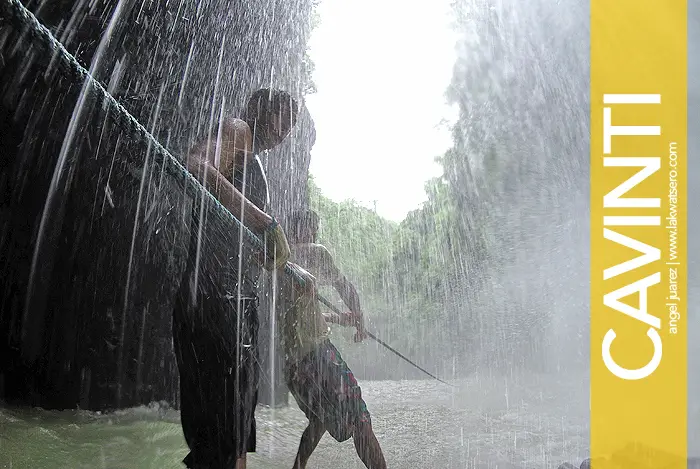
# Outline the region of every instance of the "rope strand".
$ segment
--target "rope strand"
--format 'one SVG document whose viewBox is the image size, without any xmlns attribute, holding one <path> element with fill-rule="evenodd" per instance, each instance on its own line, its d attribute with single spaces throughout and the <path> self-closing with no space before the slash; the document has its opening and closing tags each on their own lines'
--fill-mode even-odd
<svg viewBox="0 0 700 469">
<path fill-rule="evenodd" d="M 265 247 L 264 242 L 245 226 L 208 191 L 142 124 L 101 85 L 79 62 L 27 8 L 18 0 L 3 0 L 0 4 L 0 11 L 19 30 L 29 34 L 32 39 L 40 46 L 56 56 L 59 60 L 81 79 L 87 81 L 91 90 L 99 95 L 112 110 L 133 130 L 143 138 L 151 142 L 156 151 L 157 158 L 164 166 L 168 174 L 178 182 L 183 183 L 187 192 L 193 196 L 201 195 L 202 190 L 211 201 L 237 225 L 241 227 L 247 239 L 257 248 L 264 251 Z M 305 282 L 287 263 L 284 267 L 284 272 L 302 286 Z"/>
<path fill-rule="evenodd" d="M 201 196 L 203 190 L 205 195 L 243 231 L 250 242 L 257 248 L 264 252 L 265 244 L 210 193 L 145 127 L 104 88 L 52 34 L 19 0 L 0 0 L 0 13 L 8 16 L 10 21 L 21 31 L 29 33 L 38 45 L 46 49 L 62 61 L 73 73 L 77 74 L 79 79 L 86 80 L 92 90 L 102 97 L 107 105 L 117 112 L 117 116 L 122 118 L 124 122 L 144 138 L 151 142 L 156 151 L 155 157 L 158 161 L 162 162 L 168 174 L 174 177 L 177 182 L 182 182 L 187 192 L 193 196 Z M 444 382 L 417 365 L 370 333 L 370 337 L 415 367 L 439 381 Z M 284 272 L 301 286 L 305 286 L 305 281 L 287 262 L 284 267 Z M 335 311 L 339 311 L 332 303 L 325 298 L 317 294 L 317 300 Z"/>
</svg>

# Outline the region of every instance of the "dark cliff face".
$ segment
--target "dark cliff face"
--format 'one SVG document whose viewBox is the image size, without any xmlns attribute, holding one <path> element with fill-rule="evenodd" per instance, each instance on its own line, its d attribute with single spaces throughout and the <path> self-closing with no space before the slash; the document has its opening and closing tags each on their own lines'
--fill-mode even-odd
<svg viewBox="0 0 700 469">
<path fill-rule="evenodd" d="M 82 81 L 11 23 L 0 24 L 0 398 L 15 404 L 57 408 L 105 409 L 137 405 L 160 400 L 177 404 L 177 371 L 172 350 L 171 319 L 173 298 L 185 261 L 188 231 L 188 198 L 155 151 L 93 93 L 87 95 L 79 112 Z M 300 97 L 309 84 L 304 62 L 311 1 L 260 0 L 255 2 L 201 1 L 142 2 L 120 1 L 30 3 L 26 4 L 66 47 L 177 158 L 215 126 L 222 108 L 231 113 L 239 112 L 249 92 L 263 86 L 280 87 Z M 310 121 L 303 118 L 289 141 L 266 156 L 273 212 L 282 217 L 285 211 L 305 205 Z M 72 128 L 72 143 L 61 148 Z"/>
</svg>

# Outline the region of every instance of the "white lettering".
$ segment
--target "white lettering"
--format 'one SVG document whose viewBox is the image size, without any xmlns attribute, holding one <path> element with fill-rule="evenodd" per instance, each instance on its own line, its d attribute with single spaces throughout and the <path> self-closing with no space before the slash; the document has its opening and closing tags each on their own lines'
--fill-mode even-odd
<svg viewBox="0 0 700 469">
<path fill-rule="evenodd" d="M 661 325 L 660 319 L 647 313 L 648 295 L 647 289 L 660 282 L 661 277 L 659 272 L 609 293 L 604 296 L 604 304 L 609 307 L 645 323 L 654 328 L 660 329 Z M 622 298 L 629 296 L 634 293 L 638 293 L 639 297 L 639 308 L 637 309 L 619 301 Z"/>
<path fill-rule="evenodd" d="M 655 208 L 660 207 L 660 198 L 622 198 L 622 196 L 660 169 L 660 157 L 604 157 L 604 167 L 642 167 L 642 169 L 631 177 L 604 196 L 604 208 Z"/>
<path fill-rule="evenodd" d="M 604 226 L 660 226 L 660 216 L 604 216 Z"/>
<path fill-rule="evenodd" d="M 610 329 L 604 336 L 602 347 L 602 352 L 603 360 L 607 368 L 616 376 L 622 379 L 629 380 L 636 380 L 643 379 L 649 376 L 656 370 L 662 359 L 662 342 L 658 333 L 654 328 L 648 328 L 647 335 L 651 340 L 654 347 L 654 353 L 652 359 L 644 366 L 640 368 L 631 370 L 622 367 L 617 364 L 612 357 L 610 350 L 612 343 L 616 336 L 614 330 Z"/>
<path fill-rule="evenodd" d="M 644 254 L 635 258 L 609 268 L 605 269 L 604 274 L 604 280 L 606 280 L 660 259 L 660 251 L 659 249 L 608 229 L 604 228 L 604 238 Z"/>
<path fill-rule="evenodd" d="M 660 135 L 660 126 L 612 126 L 611 119 L 611 108 L 604 106 L 604 154 L 610 154 L 611 150 L 611 139 L 613 135 Z M 603 100 L 604 104 L 661 104 L 661 94 L 603 94 Z"/>
<path fill-rule="evenodd" d="M 604 104 L 661 104 L 661 94 L 603 94 L 603 100 Z"/>
</svg>

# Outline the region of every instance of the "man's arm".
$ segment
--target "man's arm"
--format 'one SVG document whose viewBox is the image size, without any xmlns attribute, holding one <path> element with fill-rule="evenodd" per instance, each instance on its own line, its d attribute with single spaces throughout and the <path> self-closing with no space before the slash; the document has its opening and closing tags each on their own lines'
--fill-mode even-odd
<svg viewBox="0 0 700 469">
<path fill-rule="evenodd" d="M 357 314 L 361 314 L 361 308 L 359 296 L 355 287 L 342 273 L 338 272 L 338 276 L 335 282 L 332 284 L 350 311 Z"/>
<path fill-rule="evenodd" d="M 238 161 L 243 163 L 252 156 L 252 134 L 247 124 L 239 119 L 228 119 L 221 124 L 216 142 L 208 141 L 192 150 L 187 162 L 187 168 L 222 205 L 247 227 L 252 231 L 262 236 L 265 247 L 265 257 L 259 260 L 267 270 L 277 269 L 285 265 L 290 255 L 289 247 L 284 233 L 278 223 L 242 195 L 221 171 L 232 174 Z"/>
<path fill-rule="evenodd" d="M 316 271 L 322 280 L 332 285 L 351 312 L 358 314 L 362 312 L 358 293 L 354 286 L 337 267 L 331 254 L 324 246 L 317 244 L 313 246 L 312 254 L 309 260 L 312 265 L 311 268 Z"/>
<path fill-rule="evenodd" d="M 341 325 L 354 326 L 357 328 L 356 341 L 360 341 L 365 337 L 364 330 L 364 320 L 361 308 L 359 296 L 355 287 L 339 269 L 335 264 L 330 252 L 323 246 L 317 245 L 318 250 L 316 260 L 318 263 L 317 267 L 325 278 L 330 281 L 350 311 L 341 315 L 329 316 L 324 316 L 328 322 L 334 322 Z"/>
<path fill-rule="evenodd" d="M 340 316 L 336 313 L 332 312 L 323 312 L 322 315 L 327 323 L 336 324 L 340 324 L 341 322 Z"/>
<path fill-rule="evenodd" d="M 192 150 L 187 161 L 187 168 L 204 186 L 207 190 L 213 194 L 226 209 L 253 231 L 262 232 L 272 223 L 272 218 L 247 199 L 235 187 L 220 171 L 220 167 L 228 167 L 232 170 L 238 158 L 247 158 L 252 145 L 252 138 L 246 123 L 237 119 L 232 119 L 222 124 L 221 138 L 214 142 L 208 141 Z M 215 166 L 215 160 L 219 160 L 219 167 Z"/>
<path fill-rule="evenodd" d="M 339 317 L 340 325 L 355 326 L 357 331 L 354 337 L 355 342 L 360 342 L 366 338 L 364 318 L 363 314 L 361 310 L 359 296 L 353 284 L 341 273 L 338 278 L 333 284 L 334 288 L 337 290 L 343 301 L 350 309 L 350 313 L 346 313 Z"/>
<path fill-rule="evenodd" d="M 268 215 L 243 196 L 243 194 L 227 179 L 223 176 L 213 164 L 202 159 L 194 157 L 188 163 L 187 168 L 204 186 L 208 191 L 212 193 L 224 207 L 232 213 L 235 217 L 243 222 L 247 227 L 256 232 L 261 232 L 272 223 L 272 217 Z"/>
<path fill-rule="evenodd" d="M 324 312 L 322 314 L 324 318 L 327 323 L 336 324 L 349 327 L 357 326 L 357 316 L 352 312 L 347 312 L 338 314 L 333 312 Z"/>
</svg>

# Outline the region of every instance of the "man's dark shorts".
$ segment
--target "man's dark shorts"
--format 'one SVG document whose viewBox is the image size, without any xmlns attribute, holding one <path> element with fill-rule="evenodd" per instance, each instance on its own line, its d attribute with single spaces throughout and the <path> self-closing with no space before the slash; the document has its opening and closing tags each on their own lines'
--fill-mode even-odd
<svg viewBox="0 0 700 469">
<path fill-rule="evenodd" d="M 371 423 L 370 415 L 361 394 L 361 390 L 352 372 L 342 358 L 340 354 L 330 341 L 326 340 L 313 351 L 287 369 L 287 384 L 298 404 L 309 420 L 315 419 L 323 422 L 326 429 L 339 443 L 351 438 L 356 427 L 362 423 Z"/>
<path fill-rule="evenodd" d="M 255 424 L 254 413 L 257 402 L 258 377 L 257 350 L 258 319 L 256 298 L 243 298 L 238 301 L 229 297 L 210 298 L 200 294 L 196 306 L 190 302 L 187 294 L 179 294 L 176 303 L 173 320 L 174 343 L 180 377 L 180 402 L 183 433 L 191 451 L 184 461 L 188 468 L 225 469 L 234 468 L 237 459 L 246 453 L 255 451 Z"/>
</svg>

